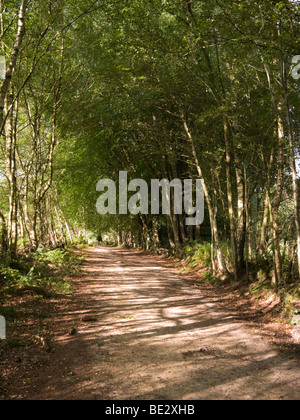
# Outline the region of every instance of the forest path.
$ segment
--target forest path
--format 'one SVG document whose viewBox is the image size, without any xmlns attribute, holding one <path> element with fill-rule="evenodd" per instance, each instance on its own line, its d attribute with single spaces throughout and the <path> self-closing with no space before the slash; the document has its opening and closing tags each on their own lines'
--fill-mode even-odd
<svg viewBox="0 0 300 420">
<path fill-rule="evenodd" d="M 37 393 L 32 398 L 55 399 L 149 400 L 256 399 L 300 399 L 300 373 L 299 364 L 279 352 L 249 324 L 239 320 L 236 314 L 225 311 L 219 304 L 217 296 L 203 296 L 200 290 L 187 280 L 173 272 L 155 257 L 145 256 L 135 251 L 100 247 L 89 252 L 85 265 L 85 274 L 75 281 L 76 291 L 66 306 L 62 306 L 53 325 L 55 332 L 53 363 L 44 371 L 43 378 L 36 378 Z M 71 336 L 68 331 L 74 327 L 79 331 Z"/>
</svg>

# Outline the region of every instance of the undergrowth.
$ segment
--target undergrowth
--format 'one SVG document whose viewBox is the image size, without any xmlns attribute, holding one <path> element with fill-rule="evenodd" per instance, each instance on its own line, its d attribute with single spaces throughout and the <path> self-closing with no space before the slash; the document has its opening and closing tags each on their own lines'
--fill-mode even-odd
<svg viewBox="0 0 300 420">
<path fill-rule="evenodd" d="M 224 276 L 218 276 L 213 273 L 211 267 L 211 244 L 208 242 L 192 242 L 183 249 L 182 273 L 187 274 L 196 270 L 201 270 L 201 274 L 198 281 L 199 284 L 209 283 L 213 286 L 220 287 L 225 286 L 242 295 L 246 295 L 258 301 L 268 300 L 272 297 L 280 302 L 278 307 L 283 316 L 288 320 L 292 318 L 294 314 L 300 312 L 300 286 L 299 282 L 291 281 L 286 281 L 276 289 L 275 285 L 274 272 L 272 269 L 272 261 L 269 261 L 267 257 L 272 258 L 266 255 L 261 261 L 253 261 L 249 266 L 249 272 L 247 278 L 246 273 L 242 274 L 239 281 L 235 283 L 231 276 L 224 278 Z M 223 254 L 229 262 L 231 256 L 228 244 L 222 243 L 221 247 Z"/>
<path fill-rule="evenodd" d="M 185 271 L 189 271 L 193 270 L 201 265 L 205 267 L 210 266 L 211 262 L 211 246 L 209 242 L 204 242 L 202 243 L 194 243 L 186 246 L 183 250 L 183 256 L 185 263 Z"/>
<path fill-rule="evenodd" d="M 70 275 L 78 272 L 84 259 L 82 255 L 78 256 L 76 253 L 66 249 L 60 249 L 48 250 L 41 247 L 29 256 L 21 256 L 8 266 L 4 260 L 0 261 L 0 295 L 17 293 L 30 288 L 37 291 L 49 291 L 68 294 L 71 293 L 70 283 L 67 278 Z"/>
</svg>

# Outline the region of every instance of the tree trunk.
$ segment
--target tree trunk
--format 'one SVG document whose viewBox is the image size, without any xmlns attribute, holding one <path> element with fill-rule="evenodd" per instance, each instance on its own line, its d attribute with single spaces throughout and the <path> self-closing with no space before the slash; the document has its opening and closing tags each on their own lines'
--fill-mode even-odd
<svg viewBox="0 0 300 420">
<path fill-rule="evenodd" d="M 11 111 L 6 123 L 5 135 L 6 143 L 5 157 L 6 167 L 6 173 L 9 185 L 9 205 L 8 228 L 8 252 L 7 256 L 8 260 L 16 257 L 17 249 L 18 227 L 18 217 L 17 184 L 16 161 L 16 137 L 14 131 L 14 108 L 11 108 Z M 13 92 L 11 91 L 7 101 L 7 106 L 10 107 L 13 102 Z"/>
<path fill-rule="evenodd" d="M 8 236 L 5 217 L 0 208 L 0 212 L 1 230 L 1 235 L 0 239 L 1 243 L 1 250 L 4 256 L 6 256 L 8 248 Z"/>
<path fill-rule="evenodd" d="M 151 238 L 152 248 L 155 252 L 160 246 L 159 234 L 158 227 L 158 220 L 154 217 L 152 220 L 152 236 Z"/>
<path fill-rule="evenodd" d="M 0 92 L 0 135 L 2 134 L 4 127 L 5 120 L 4 119 L 4 113 L 5 103 L 11 84 L 13 73 L 14 73 L 20 49 L 25 32 L 25 16 L 28 0 L 22 0 L 19 11 L 18 20 L 18 25 L 15 42 L 12 53 L 9 60 L 6 73 L 5 78 L 1 87 Z"/>
<path fill-rule="evenodd" d="M 284 63 L 283 79 L 283 83 L 285 95 L 285 102 L 287 118 L 287 124 L 289 143 L 289 158 L 292 175 L 292 184 L 294 203 L 294 212 L 296 232 L 297 248 L 298 274 L 300 279 L 300 206 L 298 185 L 297 170 L 296 159 L 296 155 L 294 141 L 294 134 L 289 97 L 288 81 L 286 69 L 286 64 Z"/>
<path fill-rule="evenodd" d="M 238 279 L 238 261 L 237 252 L 236 231 L 236 227 L 234 210 L 233 201 L 232 187 L 231 174 L 231 150 L 229 136 L 229 131 L 228 122 L 224 116 L 224 133 L 226 156 L 226 174 L 227 192 L 228 204 L 230 227 L 230 236 L 232 255 L 232 266 L 234 278 L 236 282 Z"/>
<path fill-rule="evenodd" d="M 229 274 L 226 265 L 224 256 L 221 249 L 217 224 L 216 213 L 213 208 L 209 192 L 203 176 L 202 170 L 199 162 L 195 145 L 193 137 L 190 131 L 186 120 L 183 115 L 181 117 L 187 137 L 191 145 L 192 153 L 193 158 L 196 166 L 199 177 L 203 182 L 203 188 L 206 201 L 208 208 L 212 232 L 216 246 L 217 259 L 218 263 L 218 271 L 222 273 L 227 275 Z"/>
<path fill-rule="evenodd" d="M 274 260 L 275 267 L 276 287 L 280 285 L 282 281 L 282 274 L 281 276 L 282 265 L 280 245 L 279 230 L 279 209 L 282 199 L 283 186 L 284 164 L 284 143 L 285 141 L 283 124 L 281 116 L 282 106 L 278 105 L 277 129 L 278 137 L 278 162 L 277 183 L 277 187 L 274 199 L 272 204 L 273 222 L 273 238 Z"/>
<path fill-rule="evenodd" d="M 237 270 L 238 274 L 244 269 L 245 263 L 244 253 L 245 249 L 246 235 L 246 217 L 245 184 L 246 180 L 245 180 L 243 171 L 242 164 L 238 155 L 238 151 L 234 151 L 235 161 L 235 167 L 237 183 L 238 209 L 238 213 L 236 231 L 236 237 L 237 259 Z"/>
</svg>

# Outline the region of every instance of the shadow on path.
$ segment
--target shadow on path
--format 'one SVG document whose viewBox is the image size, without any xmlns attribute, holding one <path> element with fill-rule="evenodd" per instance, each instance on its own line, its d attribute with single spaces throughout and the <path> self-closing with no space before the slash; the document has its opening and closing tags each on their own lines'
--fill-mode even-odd
<svg viewBox="0 0 300 420">
<path fill-rule="evenodd" d="M 60 310 L 54 325 L 56 340 L 52 364 L 41 378 L 36 378 L 39 392 L 33 394 L 33 399 L 90 399 L 169 400 L 236 399 L 300 399 L 300 371 L 298 364 L 279 353 L 249 325 L 238 320 L 232 313 L 220 309 L 216 297 L 201 296 L 201 291 L 154 260 L 139 253 L 121 249 L 100 247 L 89 252 L 84 275 L 75 281 L 75 293 Z M 68 332 L 74 327 L 79 332 L 72 336 Z M 82 322 L 84 316 L 90 316 L 91 322 Z"/>
</svg>

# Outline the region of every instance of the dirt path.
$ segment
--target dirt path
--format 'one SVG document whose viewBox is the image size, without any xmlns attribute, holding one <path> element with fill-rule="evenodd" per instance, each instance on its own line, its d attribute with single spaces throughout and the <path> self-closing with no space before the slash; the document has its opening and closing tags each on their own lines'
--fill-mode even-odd
<svg viewBox="0 0 300 420">
<path fill-rule="evenodd" d="M 101 399 L 161 400 L 244 399 L 300 399 L 300 364 L 280 353 L 250 325 L 237 319 L 235 314 L 223 310 L 214 297 L 203 296 L 200 290 L 159 263 L 155 258 L 147 257 L 132 251 L 109 248 L 100 248 L 90 252 L 86 264 L 86 274 L 78 279 L 75 295 L 62 306 L 54 323 L 55 337 L 54 351 L 47 366 L 43 368 L 42 375 L 37 375 L 30 388 L 30 399 Z M 86 315 L 88 323 L 81 321 Z"/>
</svg>

